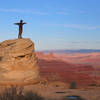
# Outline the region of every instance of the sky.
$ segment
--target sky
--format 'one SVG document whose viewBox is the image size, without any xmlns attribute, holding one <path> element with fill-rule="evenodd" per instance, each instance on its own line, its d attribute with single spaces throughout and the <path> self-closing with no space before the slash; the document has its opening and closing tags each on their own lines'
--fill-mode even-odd
<svg viewBox="0 0 100 100">
<path fill-rule="evenodd" d="M 19 22 L 21 18 L 22 19 L 28 24 L 24 25 L 23 38 L 31 38 L 32 41 L 34 41 L 36 50 L 56 50 L 61 49 L 59 50 L 72 49 L 100 49 L 100 0 L 0 0 L 0 42 L 5 41 L 3 40 L 13 39 L 17 38 L 18 32 L 18 26 L 17 26 L 12 23 Z"/>
</svg>

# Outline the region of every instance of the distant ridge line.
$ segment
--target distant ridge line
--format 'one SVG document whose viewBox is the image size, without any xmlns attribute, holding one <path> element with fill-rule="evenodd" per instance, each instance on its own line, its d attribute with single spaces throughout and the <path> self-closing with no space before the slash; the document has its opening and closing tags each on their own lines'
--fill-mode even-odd
<svg viewBox="0 0 100 100">
<path fill-rule="evenodd" d="M 100 52 L 100 49 L 81 49 L 73 50 L 69 49 L 71 50 L 44 50 L 40 52 L 48 53 L 52 52 L 53 53 L 93 53 Z"/>
</svg>

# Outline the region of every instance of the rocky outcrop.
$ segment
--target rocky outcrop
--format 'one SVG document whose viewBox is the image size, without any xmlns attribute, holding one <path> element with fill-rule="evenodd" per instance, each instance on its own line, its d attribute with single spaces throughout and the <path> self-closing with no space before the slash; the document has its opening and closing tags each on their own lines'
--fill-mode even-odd
<svg viewBox="0 0 100 100">
<path fill-rule="evenodd" d="M 0 44 L 0 85 L 23 85 L 32 84 L 38 82 L 39 78 L 39 71 L 37 63 L 37 61 L 34 49 L 34 43 L 29 39 L 15 39 L 13 40 L 7 40 L 1 43 Z"/>
</svg>

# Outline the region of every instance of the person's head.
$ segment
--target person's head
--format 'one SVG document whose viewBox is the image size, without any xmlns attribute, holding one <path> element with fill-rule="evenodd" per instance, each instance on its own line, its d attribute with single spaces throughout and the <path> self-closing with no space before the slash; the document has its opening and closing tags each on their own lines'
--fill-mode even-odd
<svg viewBox="0 0 100 100">
<path fill-rule="evenodd" d="M 20 23 L 23 23 L 23 20 L 20 20 Z"/>
</svg>

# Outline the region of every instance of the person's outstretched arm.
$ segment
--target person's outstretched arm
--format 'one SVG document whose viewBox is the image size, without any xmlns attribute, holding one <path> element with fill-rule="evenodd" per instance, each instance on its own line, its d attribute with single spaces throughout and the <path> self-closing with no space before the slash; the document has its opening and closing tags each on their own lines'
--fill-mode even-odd
<svg viewBox="0 0 100 100">
<path fill-rule="evenodd" d="M 15 25 L 19 25 L 21 23 L 14 23 Z"/>
<path fill-rule="evenodd" d="M 26 24 L 28 23 L 24 23 L 22 24 Z"/>
</svg>

